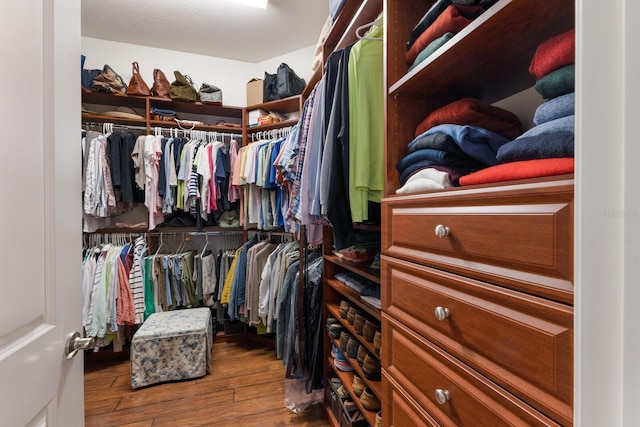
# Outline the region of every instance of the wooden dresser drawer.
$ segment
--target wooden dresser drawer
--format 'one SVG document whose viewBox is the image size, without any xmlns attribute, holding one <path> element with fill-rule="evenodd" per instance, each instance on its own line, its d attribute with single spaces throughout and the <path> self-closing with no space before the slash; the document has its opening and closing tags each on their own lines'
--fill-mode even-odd
<svg viewBox="0 0 640 427">
<path fill-rule="evenodd" d="M 510 287 L 563 302 L 573 303 L 573 180 L 562 180 L 496 187 L 464 189 L 384 199 L 382 205 L 382 252 L 388 255 L 413 261 Z M 435 230 L 449 232 L 446 236 L 438 237 Z"/>
<path fill-rule="evenodd" d="M 573 307 L 438 270 L 383 256 L 381 260 L 382 306 L 383 311 L 442 348 L 541 411 L 564 423 L 569 423 L 572 416 L 573 384 Z"/>
<path fill-rule="evenodd" d="M 390 427 L 439 427 L 440 425 L 405 392 L 397 383 L 396 381 L 383 370 L 382 374 L 383 406 L 382 410 L 383 418 L 383 425 Z"/>
<path fill-rule="evenodd" d="M 453 357 L 434 344 L 409 330 L 383 313 L 382 319 L 383 341 L 384 345 L 382 353 L 387 379 L 383 384 L 383 395 L 388 396 L 391 392 L 388 388 L 391 384 L 389 377 L 393 379 L 405 396 L 411 396 L 416 403 L 433 417 L 435 421 L 444 426 L 486 426 L 490 427 L 503 426 L 557 426 L 558 424 Z M 437 401 L 439 392 L 442 399 L 446 393 L 447 399 L 441 403 Z"/>
</svg>

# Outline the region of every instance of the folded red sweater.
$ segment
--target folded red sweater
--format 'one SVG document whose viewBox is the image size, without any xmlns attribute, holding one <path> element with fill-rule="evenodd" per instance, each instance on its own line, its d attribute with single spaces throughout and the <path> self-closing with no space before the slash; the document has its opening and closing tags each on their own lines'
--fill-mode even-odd
<svg viewBox="0 0 640 427">
<path fill-rule="evenodd" d="M 555 175 L 569 174 L 574 172 L 574 158 L 548 158 L 546 159 L 540 159 L 511 162 L 489 167 L 467 175 L 460 177 L 459 182 L 461 186 L 498 182 Z"/>
<path fill-rule="evenodd" d="M 482 13 L 486 10 L 479 6 L 469 6 L 449 5 L 435 20 L 416 40 L 411 47 L 405 54 L 405 59 L 408 64 L 412 64 L 415 60 L 420 52 L 426 48 L 431 42 L 449 32 L 456 33 L 460 31 Z"/>
<path fill-rule="evenodd" d="M 512 140 L 516 138 L 522 134 L 522 127 L 520 119 L 514 114 L 509 111 L 474 98 L 464 98 L 453 102 L 431 112 L 417 127 L 415 133 L 416 137 L 433 127 L 442 124 L 467 125 L 480 127 L 498 134 Z"/>
<path fill-rule="evenodd" d="M 575 64 L 575 28 L 550 38 L 540 44 L 535 51 L 534 56 L 530 64 L 529 71 L 536 79 L 540 79 L 551 72 L 571 64 Z"/>
</svg>

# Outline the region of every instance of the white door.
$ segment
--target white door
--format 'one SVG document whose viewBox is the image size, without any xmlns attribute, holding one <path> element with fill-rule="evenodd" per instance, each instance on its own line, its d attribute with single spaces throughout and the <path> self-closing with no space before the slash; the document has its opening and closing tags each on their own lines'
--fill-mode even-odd
<svg viewBox="0 0 640 427">
<path fill-rule="evenodd" d="M 80 0 L 4 0 L 0 9 L 0 119 L 1 138 L 0 150 L 0 425 L 5 426 L 82 426 L 84 422 L 83 393 L 83 355 L 67 361 L 63 350 L 67 335 L 81 328 L 81 265 L 80 108 Z"/>
</svg>

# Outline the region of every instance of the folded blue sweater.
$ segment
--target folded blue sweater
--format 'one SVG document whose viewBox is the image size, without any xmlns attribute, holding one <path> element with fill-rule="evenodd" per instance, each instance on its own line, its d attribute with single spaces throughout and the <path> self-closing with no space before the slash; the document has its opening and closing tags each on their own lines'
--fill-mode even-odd
<svg viewBox="0 0 640 427">
<path fill-rule="evenodd" d="M 534 114 L 533 122 L 536 126 L 553 120 L 575 114 L 575 92 L 571 92 L 548 100 L 539 105 Z"/>
<path fill-rule="evenodd" d="M 477 126 L 461 125 L 444 124 L 432 127 L 422 135 L 429 135 L 437 132 L 441 132 L 451 136 L 454 141 L 461 148 L 463 152 L 486 165 L 491 166 L 497 164 L 496 155 L 499 148 L 510 140 L 496 133 Z"/>
</svg>

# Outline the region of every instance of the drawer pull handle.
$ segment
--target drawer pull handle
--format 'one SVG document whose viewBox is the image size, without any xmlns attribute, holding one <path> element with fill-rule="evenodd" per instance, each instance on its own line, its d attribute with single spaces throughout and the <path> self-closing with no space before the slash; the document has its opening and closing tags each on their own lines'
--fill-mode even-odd
<svg viewBox="0 0 640 427">
<path fill-rule="evenodd" d="M 450 316 L 450 310 L 447 308 L 442 307 L 438 306 L 439 307 L 436 307 L 434 311 L 436 319 L 440 321 L 444 320 Z"/>
<path fill-rule="evenodd" d="M 438 389 L 435 390 L 435 395 L 437 402 L 441 405 L 445 404 L 450 398 L 450 394 L 448 390 Z"/>
<path fill-rule="evenodd" d="M 438 224 L 435 228 L 435 234 L 438 238 L 442 238 L 446 237 L 450 235 L 450 228 L 441 224 Z"/>
</svg>

